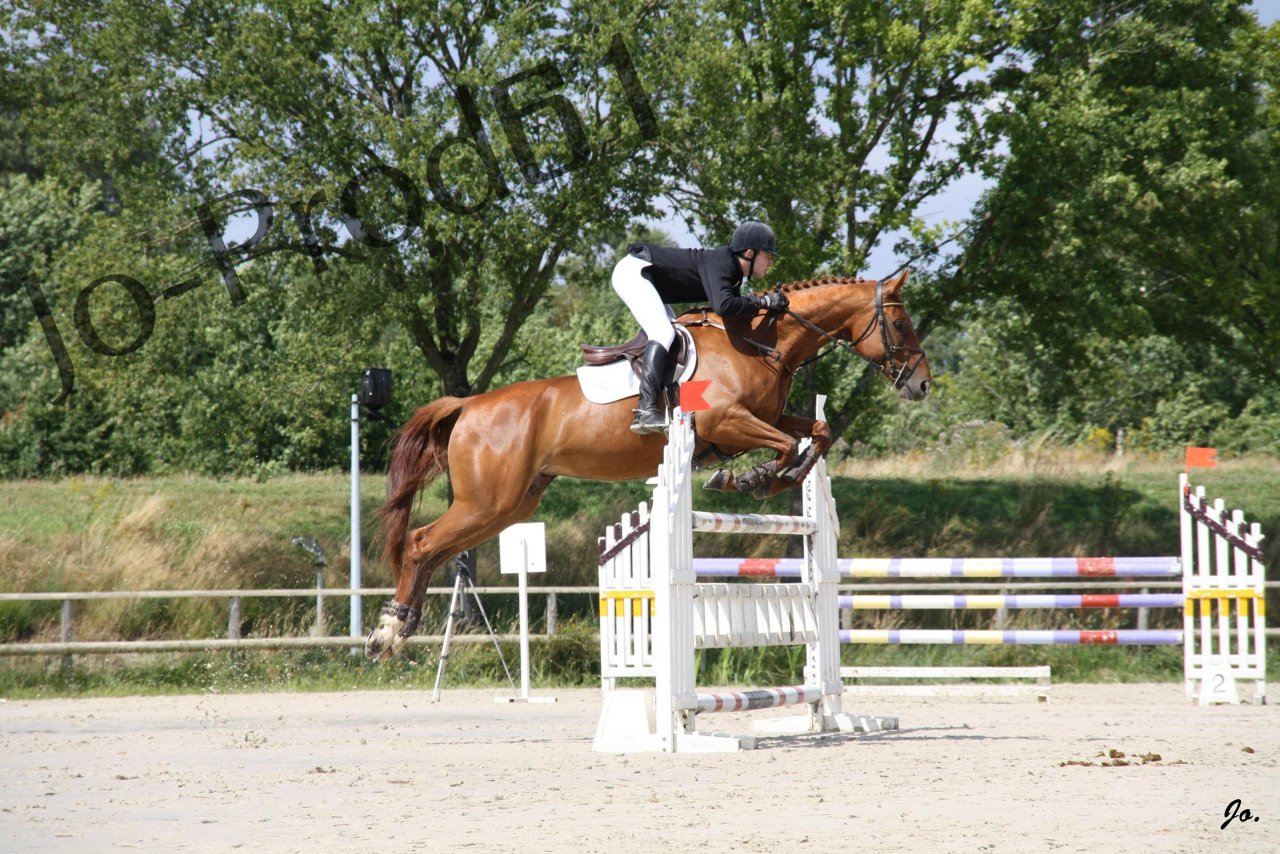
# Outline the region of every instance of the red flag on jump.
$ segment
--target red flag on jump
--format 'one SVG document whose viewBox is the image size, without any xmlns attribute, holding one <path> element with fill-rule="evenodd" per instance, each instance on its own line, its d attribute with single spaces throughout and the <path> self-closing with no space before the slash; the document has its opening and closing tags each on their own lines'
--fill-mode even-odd
<svg viewBox="0 0 1280 854">
<path fill-rule="evenodd" d="M 1194 467 L 1203 467 L 1208 468 L 1216 466 L 1216 449 L 1207 447 L 1194 447 L 1186 446 L 1185 469 L 1187 471 Z"/>
<path fill-rule="evenodd" d="M 710 379 L 709 380 L 688 381 L 680 384 L 679 389 L 680 406 L 683 411 L 688 412 L 707 410 L 711 408 L 710 404 L 706 401 L 703 395 L 711 383 Z"/>
</svg>

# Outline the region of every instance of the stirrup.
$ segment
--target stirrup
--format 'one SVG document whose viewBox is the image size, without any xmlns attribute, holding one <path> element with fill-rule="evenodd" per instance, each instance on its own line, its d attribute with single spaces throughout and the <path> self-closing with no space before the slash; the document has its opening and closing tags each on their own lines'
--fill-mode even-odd
<svg viewBox="0 0 1280 854">
<path fill-rule="evenodd" d="M 635 415 L 629 429 L 634 433 L 641 435 L 657 433 L 666 433 L 667 427 L 665 417 L 661 414 L 652 410 L 639 408 L 634 410 Z"/>
</svg>

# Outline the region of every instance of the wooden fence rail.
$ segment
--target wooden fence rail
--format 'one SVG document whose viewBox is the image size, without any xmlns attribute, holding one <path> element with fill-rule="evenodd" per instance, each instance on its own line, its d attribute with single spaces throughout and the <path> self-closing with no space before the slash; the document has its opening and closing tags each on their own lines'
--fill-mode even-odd
<svg viewBox="0 0 1280 854">
<path fill-rule="evenodd" d="M 393 588 L 312 588 L 179 590 L 27 592 L 0 592 L 0 602 L 31 602 L 48 601 L 61 602 L 59 642 L 0 643 L 0 657 L 61 655 L 66 668 L 72 655 L 208 651 L 230 649 L 357 648 L 364 645 L 364 636 L 290 636 L 241 638 L 240 633 L 240 603 L 243 598 L 266 598 L 317 597 L 317 625 L 323 625 L 323 597 L 346 599 L 352 595 L 391 596 Z M 74 641 L 75 602 L 137 599 L 202 599 L 228 600 L 228 635 L 222 638 L 142 640 Z M 1062 580 L 1017 583 L 971 581 L 914 583 L 882 582 L 839 585 L 840 593 L 895 592 L 928 590 L 966 592 L 1025 590 L 1053 588 L 1060 590 L 1086 586 L 1091 590 L 1135 587 L 1131 582 L 1089 582 L 1067 583 Z M 536 586 L 527 588 L 530 595 L 547 595 L 547 632 L 529 635 L 532 641 L 544 641 L 556 634 L 559 595 L 599 596 L 598 586 Z M 519 589 L 513 586 L 476 586 L 475 593 L 487 595 L 516 595 Z M 1142 589 L 1180 589 L 1180 581 L 1143 581 Z M 454 643 L 490 642 L 488 635 L 454 635 Z M 441 643 L 443 635 L 420 635 L 410 639 L 412 645 Z M 451 596 L 453 587 L 427 588 L 427 595 Z M 498 639 L 505 642 L 519 642 L 519 634 L 501 634 Z M 1267 637 L 1280 637 L 1280 628 L 1267 628 Z M 1267 589 L 1280 589 L 1280 581 L 1267 581 Z"/>
</svg>

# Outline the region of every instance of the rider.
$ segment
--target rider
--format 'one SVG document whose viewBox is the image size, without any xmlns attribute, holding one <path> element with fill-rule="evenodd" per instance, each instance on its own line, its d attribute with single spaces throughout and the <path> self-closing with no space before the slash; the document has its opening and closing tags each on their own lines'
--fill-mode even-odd
<svg viewBox="0 0 1280 854">
<path fill-rule="evenodd" d="M 627 253 L 615 266 L 612 276 L 613 287 L 648 336 L 644 357 L 639 399 L 630 429 L 639 435 L 666 431 L 665 416 L 658 408 L 658 398 L 668 351 L 675 336 L 669 304 L 709 300 L 714 311 L 723 317 L 749 316 L 762 309 L 772 313 L 783 312 L 789 304 L 785 295 L 777 291 L 763 295 L 741 295 L 742 281 L 767 274 L 777 254 L 774 232 L 767 224 L 749 219 L 736 228 L 727 247 L 685 249 L 671 248 L 644 243 L 630 244 Z"/>
</svg>

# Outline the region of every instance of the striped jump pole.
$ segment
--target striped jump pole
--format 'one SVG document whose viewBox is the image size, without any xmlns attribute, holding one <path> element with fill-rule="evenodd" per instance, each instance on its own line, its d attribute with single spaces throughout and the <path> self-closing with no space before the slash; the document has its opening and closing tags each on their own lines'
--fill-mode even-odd
<svg viewBox="0 0 1280 854">
<path fill-rule="evenodd" d="M 858 578 L 1089 578 L 1122 577 L 1177 578 L 1182 574 L 1178 557 L 1019 558 L 863 558 L 850 560 L 845 575 Z"/>
<path fill-rule="evenodd" d="M 861 644 L 1006 645 L 1174 645 L 1183 644 L 1183 632 L 1177 630 L 929 630 L 894 629 L 890 630 L 840 630 L 841 643 Z"/>
<path fill-rule="evenodd" d="M 820 702 L 824 689 L 820 686 L 797 686 L 734 692 L 722 692 L 700 693 L 696 695 L 697 709 L 698 713 L 730 712 L 754 710 Z"/>
<path fill-rule="evenodd" d="M 809 535 L 818 531 L 818 521 L 809 518 L 767 514 L 735 514 L 696 511 L 692 512 L 692 531 L 699 532 L 798 535 Z M 795 576 L 799 577 L 803 562 L 797 559 Z"/>
<path fill-rule="evenodd" d="M 1237 702 L 1236 681 L 1253 682 L 1254 702 L 1265 702 L 1265 574 L 1259 525 L 1247 525 L 1239 509 L 1228 515 L 1219 499 L 1210 506 L 1201 487 L 1192 492 L 1184 474 L 1179 478 L 1180 555 L 1176 557 L 999 559 L 947 558 L 845 560 L 839 564 L 845 576 L 881 578 L 927 578 L 984 577 L 1019 578 L 1180 577 L 1182 593 L 935 595 L 845 595 L 838 598 L 841 608 L 859 610 L 1073 609 L 1104 608 L 1175 608 L 1183 610 L 1183 630 L 926 630 L 904 629 L 840 631 L 841 643 L 859 644 L 1008 645 L 1183 645 L 1185 692 L 1203 702 Z M 710 575 L 786 575 L 792 571 L 791 563 L 721 559 L 699 567 Z M 921 668 L 861 668 L 849 668 L 848 675 L 890 678 L 914 677 Z"/>
<path fill-rule="evenodd" d="M 873 558 L 839 559 L 837 565 L 843 577 L 862 578 L 1091 578 L 1128 577 L 1176 579 L 1182 576 L 1181 561 L 1177 556 L 1165 557 L 1061 558 Z M 803 560 L 795 558 L 695 558 L 693 567 L 700 577 L 798 577 Z"/>
<path fill-rule="evenodd" d="M 1122 593 L 1118 594 L 1002 594 L 980 595 L 948 594 L 926 595 L 871 595 L 857 594 L 839 596 L 838 603 L 840 608 L 858 610 L 959 610 L 982 609 L 1075 609 L 1118 608 L 1183 608 L 1186 598 L 1180 593 L 1160 594 Z"/>
<path fill-rule="evenodd" d="M 1176 557 L 1140 557 L 1132 558 L 873 559 L 849 563 L 848 571 L 867 577 L 953 578 L 957 577 L 1044 578 L 1168 578 L 1181 576 L 1181 563 Z M 1183 608 L 1185 597 L 1181 594 L 1120 593 L 1112 594 L 1001 594 L 977 595 L 952 594 L 848 595 L 839 597 L 840 608 L 855 610 L 907 610 Z M 845 630 L 840 633 L 843 644 L 927 645 L 1175 645 L 1183 643 L 1182 631 L 1115 630 L 892 630 Z M 908 686 L 913 694 L 985 693 L 997 687 L 1004 693 L 1035 693 L 1042 702 L 1048 700 L 1049 678 L 1046 667 L 1044 675 L 1035 674 L 1036 684 L 990 686 L 981 684 Z M 937 678 L 928 667 L 854 667 L 841 672 L 859 679 L 897 679 Z M 961 666 L 948 668 L 944 678 L 991 679 L 993 670 L 1002 678 L 1031 679 L 1027 668 Z M 849 688 L 856 693 L 888 693 L 886 686 L 860 684 Z"/>
<path fill-rule="evenodd" d="M 1206 502 L 1203 487 L 1192 492 L 1184 474 L 1179 480 L 1179 510 L 1182 544 L 1178 556 L 1003 558 L 849 558 L 837 560 L 838 572 L 844 578 L 907 579 L 1181 579 L 1182 593 L 934 595 L 930 594 L 874 595 L 857 594 L 838 596 L 838 608 L 858 610 L 907 610 L 1163 608 L 1184 610 L 1183 631 L 1118 630 L 1114 631 L 1013 631 L 845 630 L 839 635 L 843 643 L 876 644 L 1047 644 L 1184 645 L 1185 687 L 1188 697 L 1206 697 L 1206 686 L 1253 681 L 1255 702 L 1265 702 L 1265 573 L 1259 525 L 1246 523 L 1239 509 L 1228 515 L 1221 501 Z M 804 570 L 802 558 L 696 558 L 692 563 L 696 575 L 706 578 L 799 578 Z M 877 668 L 899 677 L 910 675 L 911 668 Z M 764 532 L 768 524 L 759 521 L 754 529 Z M 862 667 L 859 676 L 878 669 Z M 1234 699 L 1234 689 L 1225 694 Z"/>
</svg>

